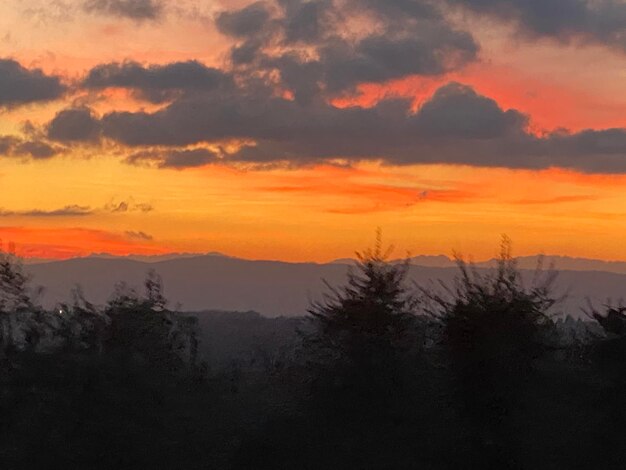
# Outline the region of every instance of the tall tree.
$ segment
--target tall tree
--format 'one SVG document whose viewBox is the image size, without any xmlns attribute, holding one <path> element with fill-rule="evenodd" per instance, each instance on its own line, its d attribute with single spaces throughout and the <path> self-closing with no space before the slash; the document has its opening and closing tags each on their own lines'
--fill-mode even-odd
<svg viewBox="0 0 626 470">
<path fill-rule="evenodd" d="M 22 267 L 18 260 L 11 254 L 0 252 L 0 353 L 15 346 L 13 336 L 18 314 L 26 312 L 33 307 L 28 291 L 29 278 L 24 272 Z"/>
<path fill-rule="evenodd" d="M 441 295 L 426 294 L 435 303 L 430 311 L 440 318 L 443 326 L 442 340 L 456 396 L 456 402 L 460 404 L 462 413 L 469 421 L 479 458 L 491 459 L 492 464 L 514 467 L 508 444 L 501 441 L 512 433 L 504 429 L 521 390 L 531 375 L 538 360 L 546 349 L 554 329 L 550 310 L 559 300 L 552 295 L 555 273 L 538 267 L 531 286 L 526 288 L 511 252 L 511 241 L 504 236 L 496 270 L 484 272 L 466 264 L 461 258 L 457 258 L 460 274 L 454 286 Z"/>
<path fill-rule="evenodd" d="M 400 377 L 400 363 L 403 354 L 414 346 L 412 331 L 415 318 L 415 300 L 406 283 L 409 263 L 393 263 L 388 259 L 392 248 L 385 250 L 379 232 L 374 248 L 357 254 L 358 260 L 355 267 L 349 271 L 347 284 L 339 287 L 328 286 L 329 292 L 321 302 L 313 303 L 309 310 L 312 331 L 305 338 L 317 375 L 317 385 L 329 391 L 348 393 L 355 404 L 361 399 L 370 401 L 384 399 L 397 388 Z"/>
</svg>

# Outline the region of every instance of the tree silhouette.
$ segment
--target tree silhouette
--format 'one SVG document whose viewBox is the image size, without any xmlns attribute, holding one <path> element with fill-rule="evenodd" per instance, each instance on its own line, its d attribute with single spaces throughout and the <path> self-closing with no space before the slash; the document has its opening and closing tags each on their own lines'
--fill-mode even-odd
<svg viewBox="0 0 626 470">
<path fill-rule="evenodd" d="M 28 288 L 29 278 L 23 271 L 21 264 L 13 255 L 2 252 L 0 252 L 0 354 L 12 349 L 16 346 L 14 339 L 14 331 L 18 320 L 17 316 L 33 308 L 33 304 L 28 292 Z"/>
<path fill-rule="evenodd" d="M 360 399 L 370 402 L 384 400 L 397 389 L 400 379 L 400 366 L 402 354 L 414 346 L 412 332 L 414 323 L 415 301 L 405 283 L 409 264 L 389 262 L 390 249 L 384 250 L 379 232 L 374 248 L 357 254 L 358 260 L 354 269 L 349 270 L 347 284 L 340 287 L 333 287 L 327 284 L 330 292 L 326 294 L 323 301 L 313 303 L 308 312 L 313 331 L 305 336 L 305 343 L 310 354 L 312 369 L 316 374 L 316 387 L 333 395 L 338 403 L 340 393 L 345 393 L 354 406 L 359 406 Z"/>
<path fill-rule="evenodd" d="M 76 285 L 71 292 L 72 300 L 72 304 L 60 304 L 58 313 L 61 318 L 61 329 L 60 334 L 64 337 L 65 347 L 68 351 L 85 350 L 91 350 L 96 351 L 100 356 L 104 351 L 104 342 L 107 328 L 110 323 L 110 319 L 99 309 L 93 304 L 86 299 L 83 289 L 80 285 Z"/>
<path fill-rule="evenodd" d="M 167 301 L 163 293 L 163 284 L 159 275 L 151 270 L 147 275 L 144 283 L 145 293 L 142 297 L 134 289 L 123 283 L 116 284 L 114 293 L 105 310 L 105 314 L 110 320 L 108 331 L 108 347 L 142 362 L 147 362 L 155 366 L 168 368 L 173 371 L 181 368 L 183 364 L 195 362 L 198 347 L 197 332 L 197 321 L 193 318 L 183 317 L 176 313 L 166 309 Z"/>
<path fill-rule="evenodd" d="M 554 327 L 549 310 L 560 300 L 551 295 L 556 273 L 542 271 L 539 265 L 531 287 L 526 288 L 511 252 L 510 239 L 503 237 L 500 254 L 495 271 L 483 273 L 457 257 L 460 274 L 453 288 L 448 288 L 444 295 L 434 295 L 426 291 L 426 297 L 435 302 L 428 309 L 441 320 L 443 327 L 442 341 L 456 395 L 456 402 L 461 404 L 461 411 L 469 421 L 480 459 L 496 459 L 491 463 L 515 467 L 507 450 L 509 443 L 503 443 L 504 436 L 510 437 L 511 431 L 503 430 L 522 390 L 533 371 L 537 361 L 547 349 Z"/>
</svg>

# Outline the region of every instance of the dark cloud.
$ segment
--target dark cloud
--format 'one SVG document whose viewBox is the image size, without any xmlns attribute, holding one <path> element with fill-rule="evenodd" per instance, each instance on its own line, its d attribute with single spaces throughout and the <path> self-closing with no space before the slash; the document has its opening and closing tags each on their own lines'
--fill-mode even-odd
<svg viewBox="0 0 626 470">
<path fill-rule="evenodd" d="M 10 107 L 38 102 L 43 102 L 53 100 L 61 97 L 65 93 L 66 88 L 61 82 L 60 77 L 56 76 L 46 75 L 41 69 L 28 69 L 23 67 L 16 61 L 9 59 L 0 59 L 0 107 Z"/>
<path fill-rule="evenodd" d="M 154 209 L 152 205 L 147 203 L 137 203 L 131 198 L 127 200 L 117 201 L 112 201 L 108 203 L 104 206 L 104 211 L 114 213 L 141 212 L 147 213 L 153 211 Z"/>
<path fill-rule="evenodd" d="M 138 21 L 147 20 L 153 20 L 158 19 L 163 11 L 163 6 L 162 1 L 158 0 L 86 0 L 84 4 L 84 9 L 88 12 L 108 15 L 123 18 L 127 18 Z"/>
<path fill-rule="evenodd" d="M 514 110 L 503 111 L 495 100 L 477 94 L 472 88 L 456 83 L 451 83 L 438 89 L 430 100 L 423 104 L 416 117 L 421 133 L 432 139 L 459 139 L 490 139 L 517 132 L 527 125 L 528 117 Z"/>
<path fill-rule="evenodd" d="M 0 136 L 0 155 L 6 156 L 11 155 L 14 148 L 21 142 L 20 138 L 13 136 Z"/>
<path fill-rule="evenodd" d="M 47 137 L 53 140 L 66 143 L 85 142 L 91 142 L 95 141 L 99 138 L 100 128 L 100 123 L 89 108 L 75 108 L 63 110 L 57 113 L 47 127 Z"/>
<path fill-rule="evenodd" d="M 11 211 L 0 209 L 0 217 L 39 217 L 43 218 L 54 217 L 79 217 L 91 215 L 95 212 L 89 206 L 70 205 L 59 209 L 51 210 L 42 210 L 36 209 L 24 211 Z"/>
<path fill-rule="evenodd" d="M 152 241 L 154 238 L 153 236 L 142 231 L 126 231 L 125 233 L 126 237 L 132 240 Z"/>
<path fill-rule="evenodd" d="M 60 152 L 59 149 L 52 146 L 45 142 L 39 141 L 25 141 L 15 146 L 14 153 L 18 155 L 27 155 L 35 159 L 46 159 L 54 157 Z"/>
<path fill-rule="evenodd" d="M 138 152 L 127 157 L 126 163 L 136 165 L 144 165 L 155 166 L 159 168 L 181 169 L 202 166 L 219 161 L 219 155 L 210 150 L 200 148 L 198 149 L 166 150 L 154 151 L 150 150 L 146 151 Z"/>
<path fill-rule="evenodd" d="M 256 2 L 239 10 L 222 12 L 216 16 L 215 23 L 219 30 L 224 34 L 236 37 L 246 37 L 257 34 L 263 29 L 270 19 L 270 13 L 265 2 Z"/>
<path fill-rule="evenodd" d="M 333 14 L 333 2 L 330 0 L 316 0 L 303 2 L 299 0 L 278 0 L 285 13 L 283 24 L 285 38 L 285 42 L 290 43 L 298 42 L 313 43 L 323 36 L 325 30 L 332 24 Z"/>
<path fill-rule="evenodd" d="M 247 67 L 247 73 L 274 79 L 278 76 L 280 85 L 294 92 L 299 101 L 309 100 L 318 95 L 332 96 L 353 91 L 358 84 L 369 82 L 379 83 L 412 75 L 439 75 L 459 68 L 476 59 L 478 47 L 472 36 L 467 32 L 456 29 L 431 2 L 423 1 L 394 0 L 390 3 L 375 0 L 336 2 L 329 0 L 277 0 L 272 3 L 256 3 L 239 10 L 222 13 L 216 20 L 219 30 L 240 40 L 230 51 L 233 65 Z M 354 34 L 346 30 L 346 19 L 356 15 L 369 17 L 376 25 L 367 33 Z"/>
<path fill-rule="evenodd" d="M 46 159 L 51 158 L 61 153 L 63 150 L 58 147 L 53 146 L 48 143 L 38 139 L 30 140 L 25 140 L 19 137 L 13 136 L 0 136 L 0 156 L 17 157 L 23 158 L 24 157 L 35 159 Z"/>
<path fill-rule="evenodd" d="M 437 18 L 441 14 L 435 9 L 433 1 L 423 0 L 350 0 L 350 4 L 353 9 L 365 9 L 380 18 L 386 19 L 388 18 L 396 20 L 400 20 L 404 18 Z"/>
<path fill-rule="evenodd" d="M 117 202 L 113 201 L 99 208 L 95 208 L 75 204 L 52 210 L 46 210 L 36 209 L 20 211 L 11 211 L 0 208 L 0 217 L 81 217 L 104 213 L 111 213 L 115 214 L 133 212 L 150 212 L 154 209 L 152 205 L 145 203 L 137 203 L 131 197 L 130 199 Z"/>
<path fill-rule="evenodd" d="M 346 148 L 360 146 L 359 142 L 367 142 L 367 147 L 381 149 L 415 139 L 435 141 L 449 139 L 480 139 L 495 138 L 519 131 L 526 123 L 526 117 L 517 111 L 503 111 L 495 101 L 477 94 L 470 88 L 453 83 L 438 90 L 430 100 L 424 104 L 418 113 L 412 115 L 410 100 L 385 100 L 370 108 L 353 107 L 340 109 L 324 102 L 303 105 L 283 98 L 271 97 L 262 100 L 253 95 L 236 95 L 207 97 L 202 100 L 180 100 L 154 113 L 111 113 L 104 116 L 102 122 L 104 136 L 129 146 L 184 146 L 207 142 L 215 142 L 227 139 L 250 139 L 262 141 L 294 141 L 304 145 Z"/>
<path fill-rule="evenodd" d="M 384 35 L 371 35 L 354 45 L 341 41 L 329 42 L 320 50 L 321 58 L 319 62 L 321 73 L 321 80 L 331 94 L 353 89 L 356 85 L 367 82 L 378 83 L 413 75 L 433 76 L 442 74 L 461 67 L 474 59 L 478 49 L 472 38 L 468 33 L 456 31 L 443 26 L 433 30 L 422 29 L 419 34 Z"/>
<path fill-rule="evenodd" d="M 502 109 L 494 100 L 479 94 L 469 87 L 456 83 L 451 83 L 442 87 L 414 113 L 408 99 L 386 99 L 369 108 L 356 107 L 338 108 L 322 100 L 304 104 L 273 96 L 240 93 L 179 100 L 154 113 L 113 112 L 103 116 L 101 123 L 104 137 L 126 146 L 144 148 L 129 156 L 126 161 L 131 164 L 145 164 L 162 168 L 185 168 L 217 162 L 252 162 L 262 164 L 283 161 L 298 164 L 334 159 L 345 159 L 351 161 L 378 159 L 391 164 L 440 163 L 523 168 L 543 168 L 558 166 L 593 172 L 626 172 L 626 129 L 590 130 L 571 134 L 559 132 L 537 137 L 528 131 L 528 117 L 519 111 Z M 209 143 L 217 144 L 230 138 L 257 142 L 232 154 L 218 153 L 205 149 L 185 149 L 181 147 Z"/>
<path fill-rule="evenodd" d="M 135 91 L 139 97 L 157 103 L 174 98 L 178 93 L 201 92 L 207 92 L 232 86 L 232 78 L 220 70 L 206 66 L 196 61 L 188 61 L 161 65 L 153 65 L 145 67 L 135 62 L 116 63 L 100 65 L 92 69 L 82 83 L 83 87 L 89 89 L 103 89 L 113 87 L 127 88 Z"/>
<path fill-rule="evenodd" d="M 549 37 L 564 41 L 579 40 L 583 42 L 593 42 L 605 44 L 622 49 L 626 49 L 626 3 L 620 0 L 462 0 L 448 0 L 450 4 L 458 5 L 483 15 L 487 15 L 515 23 L 522 32 L 530 36 L 541 37 Z"/>
</svg>

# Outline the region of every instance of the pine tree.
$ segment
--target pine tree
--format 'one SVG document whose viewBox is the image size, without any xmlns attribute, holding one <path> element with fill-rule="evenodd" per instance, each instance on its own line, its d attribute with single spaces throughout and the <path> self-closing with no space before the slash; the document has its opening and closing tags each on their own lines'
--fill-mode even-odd
<svg viewBox="0 0 626 470">
<path fill-rule="evenodd" d="M 388 260 L 392 249 L 384 250 L 379 232 L 375 247 L 357 255 L 358 259 L 355 268 L 349 271 L 347 284 L 337 288 L 327 285 L 330 291 L 321 302 L 313 303 L 309 310 L 312 331 L 305 336 L 305 344 L 310 355 L 312 368 L 316 374 L 317 389 L 323 389 L 330 393 L 347 393 L 355 405 L 361 400 L 381 400 L 393 393 L 399 385 L 401 375 L 400 364 L 404 354 L 415 345 L 412 333 L 415 317 L 415 301 L 406 284 L 409 263 L 393 263 Z"/>
<path fill-rule="evenodd" d="M 33 307 L 28 291 L 29 278 L 23 271 L 22 267 L 13 255 L 2 252 L 0 252 L 0 353 L 4 353 L 5 351 L 14 347 L 13 334 L 18 314 L 26 312 Z"/>
<path fill-rule="evenodd" d="M 460 274 L 455 286 L 442 295 L 426 293 L 435 306 L 429 310 L 441 320 L 443 328 L 442 341 L 453 386 L 462 415 L 468 420 L 477 458 L 493 465 L 515 468 L 510 451 L 512 443 L 502 441 L 511 436 L 511 430 L 507 428 L 511 412 L 517 406 L 519 395 L 532 376 L 537 361 L 549 346 L 555 328 L 549 311 L 559 300 L 552 295 L 555 272 L 544 272 L 539 265 L 532 286 L 526 288 L 511 252 L 511 241 L 504 236 L 495 271 L 482 272 L 457 258 Z"/>
</svg>

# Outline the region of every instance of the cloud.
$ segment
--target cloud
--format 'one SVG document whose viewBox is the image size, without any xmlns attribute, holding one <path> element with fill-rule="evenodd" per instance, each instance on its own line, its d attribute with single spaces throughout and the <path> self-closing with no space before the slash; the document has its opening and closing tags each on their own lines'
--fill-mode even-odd
<svg viewBox="0 0 626 470">
<path fill-rule="evenodd" d="M 394 0 L 392 6 L 375 0 L 338 2 L 327 0 L 278 0 L 272 3 L 258 2 L 238 10 L 225 12 L 217 16 L 216 23 L 221 32 L 238 40 L 231 50 L 231 61 L 237 66 L 247 67 L 248 73 L 278 81 L 280 85 L 293 92 L 298 100 L 308 100 L 317 95 L 332 96 L 353 91 L 358 84 L 368 82 L 380 83 L 412 75 L 440 75 L 460 68 L 476 59 L 478 47 L 470 33 L 456 29 L 433 4 L 425 1 L 405 2 Z M 346 20 L 350 17 L 355 17 L 373 25 L 368 30 L 350 31 Z"/>
<path fill-rule="evenodd" d="M 117 201 L 112 201 L 108 203 L 103 207 L 106 212 L 116 213 L 137 212 L 143 212 L 145 213 L 153 211 L 154 209 L 152 205 L 148 203 L 138 203 L 134 201 L 135 200 L 131 198 L 127 200 Z"/>
<path fill-rule="evenodd" d="M 95 141 L 99 138 L 100 128 L 100 123 L 89 108 L 75 108 L 59 111 L 47 126 L 47 138 L 57 141 L 66 143 L 85 142 L 91 142 Z"/>
<path fill-rule="evenodd" d="M 37 209 L 22 211 L 11 211 L 0 209 L 0 217 L 26 217 L 41 218 L 64 217 L 81 217 L 94 214 L 94 212 L 89 206 L 70 205 L 59 209 L 51 210 L 43 210 Z"/>
<path fill-rule="evenodd" d="M 489 98 L 479 95 L 472 88 L 453 82 L 438 89 L 430 99 L 424 103 L 415 117 L 420 133 L 431 139 L 483 139 L 496 138 L 511 132 L 515 133 L 527 125 L 528 117 L 515 110 L 502 110 L 497 102 Z"/>
<path fill-rule="evenodd" d="M 222 33 L 236 37 L 247 37 L 251 35 L 258 34 L 268 22 L 270 18 L 270 13 L 266 6 L 265 2 L 255 2 L 239 10 L 233 11 L 225 11 L 218 14 L 215 21 L 217 27 Z"/>
<path fill-rule="evenodd" d="M 112 112 L 101 117 L 103 137 L 129 147 L 145 147 L 127 157 L 127 163 L 152 165 L 161 168 L 185 168 L 215 162 L 252 162 L 260 164 L 285 161 L 295 164 L 304 164 L 334 159 L 353 161 L 379 159 L 391 164 L 440 163 L 523 168 L 545 168 L 555 166 L 590 172 L 626 172 L 626 129 L 588 130 L 576 133 L 557 132 L 539 136 L 528 131 L 528 117 L 519 111 L 504 109 L 493 100 L 477 93 L 470 87 L 454 82 L 441 87 L 415 113 L 409 99 L 386 99 L 369 108 L 356 107 L 338 108 L 326 102 L 299 103 L 288 99 L 240 90 L 236 93 L 222 94 L 180 99 L 153 113 L 141 112 Z M 217 144 L 227 140 L 252 141 L 256 143 L 229 154 L 223 151 L 219 154 L 205 149 L 187 149 L 183 147 L 207 143 Z"/>
<path fill-rule="evenodd" d="M 128 239 L 133 240 L 151 241 L 155 239 L 154 238 L 153 236 L 142 231 L 126 231 L 125 234 Z"/>
<path fill-rule="evenodd" d="M 352 157 L 377 155 L 382 156 L 386 149 L 411 146 L 418 143 L 465 139 L 485 139 L 502 137 L 507 134 L 522 133 L 528 118 L 514 110 L 503 111 L 495 101 L 479 95 L 469 87 L 454 83 L 441 87 L 414 115 L 411 111 L 412 104 L 408 99 L 383 100 L 371 108 L 358 107 L 338 108 L 326 103 L 304 105 L 280 97 L 272 97 L 262 100 L 253 95 L 235 95 L 206 97 L 202 99 L 176 101 L 169 106 L 153 113 L 112 112 L 102 117 L 103 134 L 113 140 L 129 146 L 183 146 L 229 139 L 251 139 L 263 143 L 278 143 L 293 147 L 293 158 L 322 157 Z M 275 155 L 279 160 L 283 155 Z"/>
<path fill-rule="evenodd" d="M 0 217 L 25 217 L 42 218 L 65 217 L 81 217 L 94 215 L 102 213 L 108 213 L 147 212 L 151 212 L 153 209 L 152 205 L 145 203 L 136 203 L 132 198 L 128 200 L 116 202 L 111 202 L 100 208 L 93 208 L 89 206 L 77 205 L 79 204 L 68 205 L 58 209 L 47 210 L 37 209 L 23 210 L 19 211 L 0 209 Z"/>
<path fill-rule="evenodd" d="M 102 14 L 122 18 L 126 18 L 138 21 L 147 20 L 155 20 L 159 18 L 163 11 L 163 5 L 161 1 L 157 0 L 86 0 L 84 5 L 85 12 Z"/>
<path fill-rule="evenodd" d="M 451 5 L 458 5 L 481 15 L 486 15 L 514 23 L 521 32 L 532 37 L 547 37 L 567 42 L 576 41 L 583 43 L 591 42 L 603 44 L 620 49 L 626 49 L 626 4 L 620 0 L 454 0 L 447 0 Z"/>
<path fill-rule="evenodd" d="M 60 98 L 66 92 L 66 87 L 61 83 L 61 79 L 57 76 L 47 75 L 40 69 L 29 69 L 25 68 L 16 61 L 11 59 L 0 59 L 0 108 L 4 107 L 8 108 L 16 106 L 40 102 L 44 102 Z"/>
<path fill-rule="evenodd" d="M 159 103 L 171 99 L 184 92 L 208 92 L 223 88 L 232 86 L 232 77 L 218 69 L 208 67 L 196 61 L 188 61 L 186 62 L 177 62 L 165 65 L 153 65 L 145 67 L 138 63 L 134 62 L 103 64 L 93 68 L 82 82 L 82 86 L 87 89 L 104 89 L 113 87 L 133 89 L 139 97 L 155 103 Z"/>
<path fill-rule="evenodd" d="M 144 151 L 135 153 L 126 158 L 126 163 L 134 165 L 142 165 L 155 166 L 159 168 L 181 169 L 202 166 L 220 161 L 217 153 L 207 149 L 200 148 L 198 149 L 168 150 Z"/>
<path fill-rule="evenodd" d="M 49 159 L 61 153 L 62 149 L 36 138 L 33 140 L 24 140 L 23 138 L 15 136 L 0 136 L 0 156 L 17 157 L 24 157 L 38 160 Z"/>
</svg>

